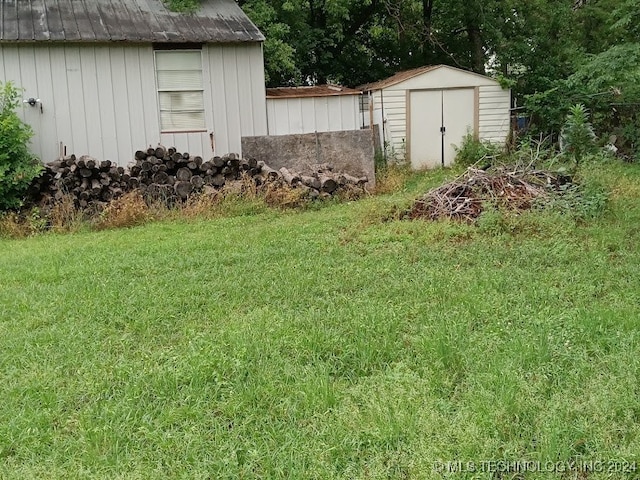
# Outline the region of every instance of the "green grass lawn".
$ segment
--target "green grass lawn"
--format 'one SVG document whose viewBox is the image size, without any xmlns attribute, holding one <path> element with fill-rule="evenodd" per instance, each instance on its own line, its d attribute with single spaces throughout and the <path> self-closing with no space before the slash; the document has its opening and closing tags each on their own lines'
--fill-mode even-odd
<svg viewBox="0 0 640 480">
<path fill-rule="evenodd" d="M 640 455 L 640 166 L 616 165 L 590 172 L 613 190 L 609 210 L 596 220 L 578 222 L 552 215 L 525 215 L 503 230 L 452 224 L 379 220 L 444 177 L 442 172 L 415 178 L 403 193 L 302 212 L 270 212 L 204 221 L 158 223 L 130 229 L 0 241 L 0 479 L 141 478 L 452 479 L 572 479 L 639 478 L 640 472 L 624 473 Z M 489 471 L 502 468 L 486 461 L 541 461 L 539 472 L 446 472 L 433 462 L 473 462 Z M 548 463 L 573 461 L 597 462 L 591 471 L 551 472 Z"/>
</svg>

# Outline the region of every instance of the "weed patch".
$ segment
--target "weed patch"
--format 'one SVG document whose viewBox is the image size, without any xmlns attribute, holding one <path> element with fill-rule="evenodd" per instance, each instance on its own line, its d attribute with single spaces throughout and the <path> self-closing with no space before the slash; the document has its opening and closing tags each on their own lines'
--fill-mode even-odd
<svg viewBox="0 0 640 480">
<path fill-rule="evenodd" d="M 379 167 L 376 172 L 376 184 L 374 192 L 376 194 L 386 194 L 396 192 L 404 188 L 407 181 L 413 174 L 409 166 L 405 164 L 391 163 L 390 164 Z"/>
<path fill-rule="evenodd" d="M 106 229 L 130 227 L 143 224 L 150 218 L 149 208 L 143 196 L 139 192 L 135 191 L 126 194 L 119 198 L 109 203 L 99 215 L 94 226 L 99 230 Z"/>
</svg>

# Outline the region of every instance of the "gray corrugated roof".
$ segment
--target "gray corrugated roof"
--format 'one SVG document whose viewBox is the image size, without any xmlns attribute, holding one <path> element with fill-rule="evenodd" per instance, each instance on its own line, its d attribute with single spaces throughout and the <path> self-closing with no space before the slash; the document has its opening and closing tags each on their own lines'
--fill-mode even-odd
<svg viewBox="0 0 640 480">
<path fill-rule="evenodd" d="M 233 0 L 202 0 L 200 9 L 196 13 L 190 14 L 169 11 L 160 0 L 0 0 L 0 42 L 66 41 L 79 42 L 129 41 L 134 42 L 243 42 L 264 41 L 263 35 Z"/>
</svg>

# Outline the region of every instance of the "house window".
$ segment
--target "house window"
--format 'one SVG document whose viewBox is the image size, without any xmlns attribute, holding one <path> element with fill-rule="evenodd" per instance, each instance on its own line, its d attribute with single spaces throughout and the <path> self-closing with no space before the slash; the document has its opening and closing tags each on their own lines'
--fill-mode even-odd
<svg viewBox="0 0 640 480">
<path fill-rule="evenodd" d="M 201 50 L 155 50 L 156 77 L 158 92 L 161 132 L 206 131 L 204 108 L 202 62 Z"/>
</svg>

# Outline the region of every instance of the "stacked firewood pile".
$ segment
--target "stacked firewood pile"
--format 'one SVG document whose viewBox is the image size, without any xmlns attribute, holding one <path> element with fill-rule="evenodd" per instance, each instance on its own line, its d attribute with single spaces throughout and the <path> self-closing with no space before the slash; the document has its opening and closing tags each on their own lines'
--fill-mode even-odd
<svg viewBox="0 0 640 480">
<path fill-rule="evenodd" d="M 415 202 L 407 214 L 410 219 L 423 218 L 432 220 L 443 219 L 452 219 L 473 222 L 481 213 L 488 203 L 501 208 L 517 210 L 527 210 L 559 190 L 561 186 L 571 181 L 568 176 L 522 167 L 498 167 L 487 171 L 473 168 L 469 168 L 462 176 L 429 192 Z"/>
<path fill-rule="evenodd" d="M 90 205 L 106 203 L 128 191 L 127 175 L 124 168 L 113 164 L 110 160 L 99 161 L 92 157 L 85 155 L 77 158 L 74 154 L 54 161 L 47 164 L 44 172 L 32 183 L 30 197 L 44 204 L 50 204 L 61 200 L 66 195 L 72 195 L 80 208 L 86 208 Z"/>
<path fill-rule="evenodd" d="M 130 190 L 139 189 L 142 193 L 151 198 L 172 200 L 185 199 L 195 192 L 200 192 L 205 185 L 221 189 L 226 183 L 241 179 L 243 172 L 252 177 L 259 173 L 258 162 L 254 159 L 244 159 L 233 153 L 222 157 L 216 156 L 205 162 L 202 157 L 178 152 L 173 148 L 158 147 L 135 152 L 135 162 L 130 168 L 128 181 Z"/>
<path fill-rule="evenodd" d="M 77 157 L 73 155 L 48 163 L 43 174 L 32 183 L 31 198 L 42 205 L 51 205 L 70 194 L 79 208 L 100 207 L 125 193 L 136 190 L 141 192 L 145 198 L 173 205 L 209 188 L 218 190 L 226 188 L 233 192 L 248 181 L 258 188 L 269 186 L 269 188 L 287 187 L 303 190 L 309 198 L 332 196 L 346 189 L 364 191 L 368 178 L 357 178 L 344 173 L 334 172 L 332 166 L 327 164 L 310 165 L 306 172 L 295 172 L 285 168 L 276 170 L 253 158 L 246 159 L 232 153 L 224 156 L 216 156 L 206 161 L 201 157 L 179 152 L 174 148 L 157 147 L 136 151 L 134 161 L 127 169 L 114 165 L 109 161 L 100 161 L 88 156 Z"/>
<path fill-rule="evenodd" d="M 302 189 L 310 198 L 327 197 L 337 194 L 347 189 L 355 189 L 364 192 L 365 186 L 369 179 L 366 176 L 360 177 L 355 177 L 345 173 L 334 172 L 332 166 L 326 163 L 309 165 L 305 172 L 293 172 L 284 167 L 277 171 L 273 170 L 260 161 L 261 171 L 265 182 L 273 181 L 283 183 L 291 187 Z"/>
</svg>

